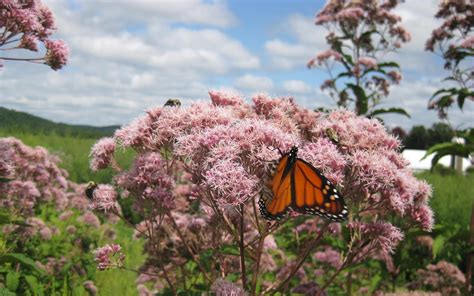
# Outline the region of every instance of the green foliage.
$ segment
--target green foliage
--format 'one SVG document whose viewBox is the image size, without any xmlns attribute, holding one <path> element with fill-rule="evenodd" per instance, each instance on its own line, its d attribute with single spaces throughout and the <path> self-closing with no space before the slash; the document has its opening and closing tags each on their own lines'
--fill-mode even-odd
<svg viewBox="0 0 474 296">
<path fill-rule="evenodd" d="M 435 154 L 432 160 L 432 169 L 443 156 L 450 155 L 454 155 L 459 156 L 465 158 L 469 158 L 470 154 L 474 152 L 474 129 L 471 129 L 460 133 L 459 136 L 465 139 L 467 143 L 463 144 L 455 143 L 451 142 L 447 142 L 434 145 L 428 149 L 423 159 L 432 154 Z"/>
<path fill-rule="evenodd" d="M 379 109 L 373 110 L 367 114 L 367 116 L 372 117 L 376 116 L 377 115 L 389 113 L 395 113 L 399 114 L 404 115 L 409 118 L 411 118 L 408 112 L 402 108 L 398 108 L 392 107 L 394 108 L 387 108 L 389 109 L 382 108 L 384 109 Z"/>
<path fill-rule="evenodd" d="M 427 149 L 433 145 L 445 142 L 450 142 L 455 134 L 451 128 L 447 124 L 441 123 L 437 123 L 432 125 L 432 127 L 428 129 L 423 126 L 414 126 L 410 131 L 404 141 L 405 148 L 410 149 L 418 149 L 423 150 Z"/>
</svg>

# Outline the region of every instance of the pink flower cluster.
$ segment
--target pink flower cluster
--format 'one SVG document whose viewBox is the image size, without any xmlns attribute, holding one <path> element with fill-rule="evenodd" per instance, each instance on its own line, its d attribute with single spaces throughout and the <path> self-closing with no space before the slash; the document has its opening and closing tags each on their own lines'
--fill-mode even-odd
<svg viewBox="0 0 474 296">
<path fill-rule="evenodd" d="M 112 210 L 118 209 L 117 202 L 117 194 L 115 190 L 111 185 L 105 184 L 100 184 L 93 190 L 93 198 L 92 203 L 88 206 L 94 210 L 102 210 L 106 212 Z"/>
<path fill-rule="evenodd" d="M 410 288 L 416 289 L 423 288 L 432 291 L 436 291 L 440 292 L 444 295 L 464 295 L 460 292 L 463 290 L 466 279 L 464 275 L 457 266 L 443 260 L 437 263 L 436 265 L 430 264 L 424 269 L 418 270 L 418 279 L 410 284 Z"/>
<path fill-rule="evenodd" d="M 307 67 L 310 68 L 316 65 L 316 64 L 320 66 L 325 62 L 331 58 L 332 58 L 336 61 L 341 61 L 342 59 L 342 55 L 338 52 L 334 50 L 330 49 L 329 49 L 325 51 L 318 54 L 317 54 L 315 58 L 310 60 L 307 64 Z"/>
<path fill-rule="evenodd" d="M 473 20 L 474 2 L 467 0 L 461 0 L 459 1 L 441 1 L 439 4 L 439 8 L 436 17 L 445 20 L 438 28 L 434 29 L 430 38 L 426 42 L 425 49 L 429 51 L 435 51 L 435 46 L 438 45 L 440 50 L 443 52 L 449 49 L 446 43 L 451 42 L 451 46 L 461 47 L 472 50 L 474 42 L 474 36 L 471 34 L 474 26 Z"/>
<path fill-rule="evenodd" d="M 67 191 L 69 185 L 67 179 L 68 175 L 66 171 L 58 167 L 59 158 L 48 153 L 47 150 L 41 147 L 32 148 L 23 144 L 20 140 L 11 137 L 9 138 L 0 138 L 0 166 L 3 172 L 3 177 L 10 178 L 14 180 L 6 183 L 0 183 L 0 195 L 7 197 L 1 200 L 1 206 L 12 209 L 18 209 L 21 213 L 32 216 L 34 208 L 38 202 L 54 201 L 59 209 L 64 209 L 68 202 Z"/>
<path fill-rule="evenodd" d="M 142 270 L 154 269 L 159 277 L 167 276 L 169 285 L 179 285 L 179 279 L 171 274 L 189 260 L 194 260 L 211 285 L 215 280 L 200 264 L 199 256 L 224 246 L 239 244 L 240 239 L 235 230 L 240 231 L 250 253 L 255 255 L 258 248 L 262 249 L 258 256 L 261 270 L 274 270 L 284 263 L 286 267 L 279 278 L 284 279 L 296 265 L 292 260 L 274 260 L 274 256 L 281 251 L 275 241 L 261 230 L 261 218 L 254 206 L 262 192 L 266 190 L 273 166 L 280 157 L 279 151 L 287 152 L 296 144 L 299 148 L 299 157 L 310 163 L 339 187 L 351 213 L 350 231 L 352 250 L 345 250 L 345 258 L 329 247 L 322 253 L 316 253 L 315 259 L 339 269 L 364 260 L 376 252 L 390 253 L 403 238 L 403 232 L 390 222 L 396 215 L 401 223 L 412 227 L 416 225 L 429 231 L 433 222 L 432 213 L 428 205 L 431 189 L 426 183 L 417 180 L 407 167 L 407 163 L 399 153 L 400 141 L 389 134 L 378 120 L 359 117 L 352 112 L 341 110 L 327 114 L 315 112 L 298 106 L 289 98 L 270 98 L 264 95 L 255 95 L 250 105 L 236 95 L 212 91 L 210 103 L 197 103 L 187 107 L 166 106 L 149 109 L 145 115 L 117 131 L 112 139 L 100 140 L 93 149 L 91 164 L 112 165 L 115 146 L 131 147 L 138 153 L 130 169 L 118 171 L 114 180 L 118 191 L 126 192 L 134 202 L 134 209 L 145 219 L 137 226 L 135 236 L 146 237 L 145 249 L 150 256 Z M 224 276 L 239 271 L 240 265 L 239 258 L 216 252 L 213 258 Z M 93 193 L 99 208 L 105 209 L 116 200 L 112 188 L 103 186 L 104 193 Z M 314 216 L 296 231 L 322 231 L 321 220 Z M 342 239 L 340 226 L 329 225 L 327 230 Z M 170 258 L 167 262 L 155 258 Z M 255 257 L 246 258 L 252 263 Z"/>
<path fill-rule="evenodd" d="M 315 23 L 318 25 L 325 25 L 337 27 L 344 26 L 345 30 L 356 31 L 358 27 L 367 26 L 371 28 L 382 27 L 386 26 L 387 30 L 380 30 L 380 32 L 389 32 L 390 36 L 404 42 L 410 41 L 410 34 L 404 28 L 399 25 L 401 17 L 389 11 L 398 5 L 400 1 L 396 0 L 382 1 L 362 1 L 340 0 L 328 0 L 322 10 L 317 13 Z"/>
<path fill-rule="evenodd" d="M 121 251 L 121 246 L 117 244 L 113 244 L 109 245 L 106 245 L 95 250 L 94 252 L 95 256 L 95 260 L 98 264 L 98 269 L 103 270 L 123 267 L 125 256 Z"/>
<path fill-rule="evenodd" d="M 49 39 L 52 34 L 56 29 L 52 12 L 38 0 L 29 0 L 25 1 L 15 0 L 0 1 L 0 27 L 3 33 L 0 37 L 0 47 L 9 47 L 6 49 L 26 49 L 32 51 L 38 51 L 38 42 L 43 43 L 47 51 L 44 57 L 38 58 L 20 58 L 0 57 L 0 60 L 21 60 L 33 62 L 43 61 L 46 65 L 50 66 L 53 70 L 57 70 L 63 67 L 67 62 L 69 54 L 69 50 L 63 41 Z"/>
<path fill-rule="evenodd" d="M 75 213 L 69 209 L 74 208 L 81 212 L 86 212 L 80 220 L 97 228 L 101 224 L 96 216 L 86 211 L 90 204 L 84 194 L 85 185 L 79 185 L 67 180 L 68 176 L 67 172 L 58 166 L 60 160 L 57 156 L 50 154 L 44 147 L 29 147 L 16 138 L 9 138 L 0 138 L 0 168 L 4 169 L 2 178 L 13 179 L 8 182 L 0 182 L 0 207 L 9 209 L 12 214 L 20 215 L 25 218 L 31 217 L 35 222 L 40 234 L 44 237 L 50 237 L 54 232 L 48 231 L 41 219 L 33 217 L 40 206 L 49 203 L 53 203 L 57 211 L 62 212 L 58 218 L 64 221 L 69 219 Z M 35 234 L 25 227 L 24 232 L 28 237 Z M 104 203 L 96 206 L 108 210 L 109 205 Z M 104 190 L 99 190 L 99 194 Z"/>
</svg>

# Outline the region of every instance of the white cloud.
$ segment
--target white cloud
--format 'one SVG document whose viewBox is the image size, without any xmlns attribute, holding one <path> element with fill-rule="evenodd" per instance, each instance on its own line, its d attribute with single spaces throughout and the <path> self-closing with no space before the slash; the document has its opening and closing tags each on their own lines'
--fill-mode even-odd
<svg viewBox="0 0 474 296">
<path fill-rule="evenodd" d="M 239 40 L 227 35 L 224 29 L 236 24 L 237 20 L 224 1 L 191 0 L 169 1 L 96 1 L 88 0 L 71 2 L 67 0 L 44 0 L 45 4 L 54 11 L 58 32 L 52 37 L 63 39 L 71 49 L 71 57 L 67 66 L 56 73 L 45 66 L 22 63 L 6 62 L 0 73 L 0 105 L 33 113 L 56 121 L 96 125 L 126 123 L 151 106 L 161 105 L 169 98 L 180 98 L 184 104 L 192 99 L 206 97 L 207 91 L 215 85 L 215 78 L 226 75 L 237 76 L 243 71 L 261 67 L 259 58 L 248 50 Z"/>
<path fill-rule="evenodd" d="M 272 89 L 273 87 L 273 80 L 268 77 L 260 76 L 256 76 L 248 74 L 245 75 L 240 77 L 235 80 L 234 83 L 236 87 L 241 88 L 246 90 L 259 91 L 268 91 Z"/>
<path fill-rule="evenodd" d="M 318 52 L 324 50 L 327 46 L 324 36 L 327 35 L 325 29 L 319 26 L 315 26 L 314 22 L 314 18 L 304 17 L 305 16 L 295 14 L 291 16 L 284 22 L 284 26 L 283 27 L 294 41 L 292 42 L 285 41 L 279 38 L 275 38 L 266 42 L 265 45 L 265 49 L 270 58 L 273 66 L 280 69 L 285 69 L 304 68 L 309 59 L 310 59 Z"/>
<path fill-rule="evenodd" d="M 299 80 L 288 80 L 283 82 L 282 86 L 284 90 L 292 93 L 301 94 L 307 94 L 313 91 L 312 87 L 303 81 Z"/>
</svg>

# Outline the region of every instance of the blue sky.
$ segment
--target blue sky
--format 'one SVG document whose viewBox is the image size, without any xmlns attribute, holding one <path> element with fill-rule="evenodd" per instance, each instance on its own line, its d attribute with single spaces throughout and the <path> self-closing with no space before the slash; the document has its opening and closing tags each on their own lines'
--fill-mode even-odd
<svg viewBox="0 0 474 296">
<path fill-rule="evenodd" d="M 293 96 L 296 102 L 309 108 L 334 106 L 334 102 L 318 88 L 328 76 L 324 71 L 306 69 L 306 62 L 317 53 L 326 49 L 324 28 L 313 25 L 314 15 L 323 6 L 325 1 L 292 0 L 238 1 L 179 0 L 175 1 L 43 0 L 53 11 L 56 18 L 58 31 L 53 37 L 64 39 L 72 50 L 69 65 L 56 73 L 45 66 L 22 63 L 6 62 L 0 73 L 0 106 L 28 112 L 59 122 L 96 125 L 126 124 L 149 108 L 163 103 L 169 98 L 179 98 L 186 104 L 199 99 L 207 99 L 207 91 L 213 89 L 231 90 L 249 98 L 256 92 L 265 92 L 272 96 Z M 427 100 L 435 90 L 442 86 L 441 79 L 445 76 L 440 59 L 434 55 L 423 51 L 423 46 L 430 33 L 439 23 L 433 17 L 437 7 L 437 0 L 408 0 L 395 11 L 402 16 L 404 24 L 414 39 L 399 52 L 389 57 L 401 63 L 404 79 L 401 84 L 392 88 L 392 94 L 380 107 L 398 106 L 406 108 L 412 115 L 412 119 L 396 116 L 385 116 L 385 122 L 391 127 L 398 125 L 408 128 L 418 124 L 430 125 L 438 120 L 435 112 L 426 110 Z M 463 113 L 453 109 L 453 125 L 472 125 L 474 114 L 473 104 L 467 104 Z"/>
</svg>

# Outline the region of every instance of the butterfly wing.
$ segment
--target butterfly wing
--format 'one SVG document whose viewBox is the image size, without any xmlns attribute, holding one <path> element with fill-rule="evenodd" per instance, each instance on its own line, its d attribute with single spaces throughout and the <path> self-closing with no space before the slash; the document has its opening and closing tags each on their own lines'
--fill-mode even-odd
<svg viewBox="0 0 474 296">
<path fill-rule="evenodd" d="M 318 215 L 336 222 L 340 222 L 346 220 L 348 215 L 348 211 L 341 195 L 335 186 L 316 169 L 310 164 L 299 158 L 295 162 L 291 175 L 291 184 L 293 199 L 292 208 L 296 211 L 305 214 L 309 214 Z"/>
<path fill-rule="evenodd" d="M 268 198 L 268 196 L 262 195 L 259 201 L 259 206 L 261 214 L 265 219 L 272 220 L 278 220 L 285 216 L 288 211 L 288 206 L 291 205 L 292 200 L 291 177 L 291 172 L 285 174 L 286 169 L 289 164 L 288 161 L 289 160 L 288 155 L 284 155 L 280 160 L 278 165 L 274 176 L 270 183 L 271 187 L 271 192 L 272 198 Z"/>
</svg>

